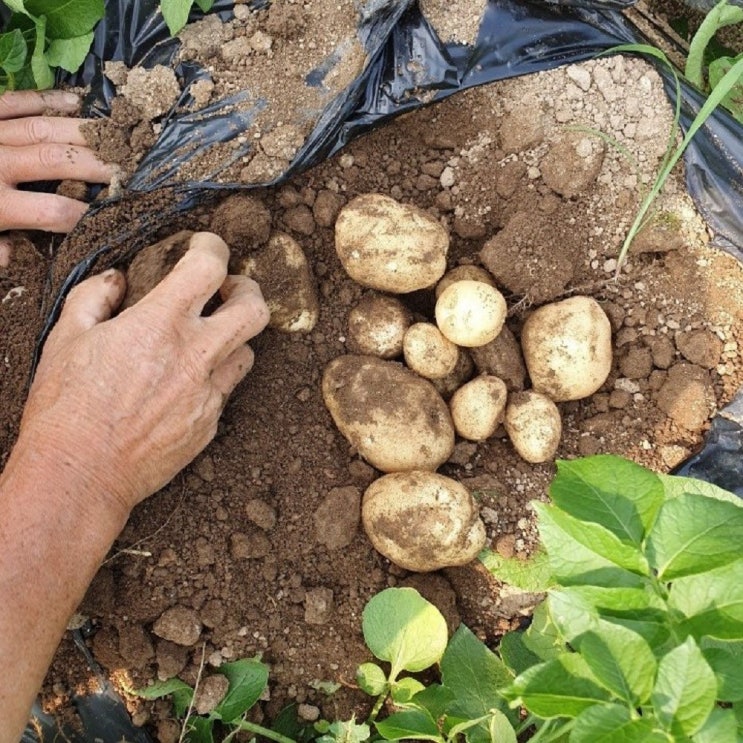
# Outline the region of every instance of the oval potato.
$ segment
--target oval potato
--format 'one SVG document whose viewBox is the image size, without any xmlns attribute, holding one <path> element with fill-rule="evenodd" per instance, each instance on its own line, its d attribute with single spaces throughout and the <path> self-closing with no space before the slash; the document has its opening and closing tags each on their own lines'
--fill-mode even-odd
<svg viewBox="0 0 743 743">
<path fill-rule="evenodd" d="M 453 372 L 459 358 L 459 347 L 447 339 L 433 323 L 419 322 L 410 326 L 405 334 L 403 344 L 404 357 L 408 367 L 423 377 L 430 379 L 441 379 Z"/>
<path fill-rule="evenodd" d="M 403 338 L 412 321 L 412 315 L 399 299 L 375 293 L 369 293 L 363 297 L 349 313 L 348 322 L 348 347 L 353 353 L 372 355 L 387 359 L 401 355 L 403 351 Z"/>
<path fill-rule="evenodd" d="M 576 296 L 540 307 L 526 321 L 522 330 L 521 341 L 525 361 L 534 389 L 547 395 L 557 402 L 582 399 L 591 395 L 601 387 L 610 373 L 612 362 L 611 326 L 608 317 L 595 299 L 585 296 Z"/>
<path fill-rule="evenodd" d="M 346 355 L 336 358 L 328 364 L 323 374 L 322 387 L 324 401 L 337 427 L 344 436 L 371 465 L 385 472 L 394 472 L 414 470 L 435 470 L 450 457 L 454 446 L 454 429 L 448 407 L 431 383 L 396 363 L 369 356 Z"/>
<path fill-rule="evenodd" d="M 482 441 L 492 436 L 503 420 L 508 391 L 505 382 L 496 376 L 488 375 L 481 375 L 463 385 L 455 392 L 450 401 L 450 409 L 457 434 L 466 439 L 473 441 Z"/>
<path fill-rule="evenodd" d="M 514 393 L 509 396 L 505 413 L 504 424 L 507 433 L 517 453 L 527 462 L 535 464 L 553 460 L 560 442 L 562 426 L 559 410 L 553 401 L 547 396 L 532 390 L 522 392 Z"/>
<path fill-rule="evenodd" d="M 410 205 L 400 203 L 389 197 L 378 194 L 365 194 L 355 198 L 342 209 L 335 223 L 335 244 L 337 253 L 344 268 L 353 279 L 362 285 L 391 293 L 402 294 L 433 286 L 444 273 L 450 238 L 445 228 L 427 212 Z"/>
<path fill-rule="evenodd" d="M 396 564 L 408 570 L 426 572 L 446 567 L 463 565 L 475 559 L 486 543 L 484 523 L 480 520 L 476 503 L 469 492 L 464 486 L 448 477 L 427 471 L 412 471 L 387 475 L 378 479 L 367 488 L 362 500 L 362 520 L 364 528 L 375 549 Z"/>
</svg>

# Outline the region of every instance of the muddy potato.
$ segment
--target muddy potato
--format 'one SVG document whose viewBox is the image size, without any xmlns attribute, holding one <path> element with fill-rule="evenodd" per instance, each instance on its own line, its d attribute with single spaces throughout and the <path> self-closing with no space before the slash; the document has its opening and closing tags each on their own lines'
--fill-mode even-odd
<svg viewBox="0 0 743 743">
<path fill-rule="evenodd" d="M 396 472 L 413 470 L 435 470 L 449 458 L 454 448 L 454 430 L 448 407 L 431 383 L 396 363 L 369 356 L 346 355 L 336 358 L 327 365 L 322 378 L 322 392 L 325 403 L 337 427 L 344 436 L 371 465 L 385 472 Z"/>
<path fill-rule="evenodd" d="M 591 395 L 601 387 L 610 373 L 612 361 L 611 326 L 607 316 L 596 300 L 586 296 L 576 296 L 558 302 L 542 306 L 527 319 L 522 330 L 521 342 L 525 360 L 534 389 L 547 395 L 556 402 L 582 399 Z"/>
<path fill-rule="evenodd" d="M 507 309 L 505 299 L 497 289 L 483 282 L 470 280 L 461 280 L 451 284 L 444 290 L 436 301 L 435 310 L 436 323 L 444 336 L 454 343 L 464 347 L 476 347 L 484 345 L 495 339 L 502 329 L 506 316 Z"/>
<path fill-rule="evenodd" d="M 402 294 L 429 287 L 435 284 L 445 271 L 449 239 L 446 229 L 425 211 L 379 194 L 365 194 L 354 199 L 341 210 L 335 225 L 335 243 L 337 253 L 344 268 L 353 279 L 362 285 L 391 293 Z"/>
<path fill-rule="evenodd" d="M 403 351 L 403 340 L 405 333 L 412 322 L 412 315 L 399 299 L 374 293 L 370 293 L 363 297 L 349 313 L 348 321 L 347 340 L 349 350 L 355 353 L 376 356 L 387 359 L 401 355 Z"/>
<path fill-rule="evenodd" d="M 495 287 L 495 281 L 489 272 L 480 266 L 466 264 L 455 267 L 446 273 L 437 284 L 435 290 L 435 298 L 438 299 L 442 292 L 451 284 L 461 280 L 470 280 L 479 281 Z"/>
<path fill-rule="evenodd" d="M 439 379 L 447 376 L 455 369 L 459 356 L 459 348 L 445 337 L 436 326 L 431 323 L 420 322 L 411 325 L 404 336 L 403 349 L 405 361 L 409 368 L 425 378 L 432 379 Z"/>
<path fill-rule="evenodd" d="M 426 572 L 448 567 L 463 565 L 475 559 L 485 545 L 486 535 L 475 501 L 463 485 L 447 477 L 427 471 L 413 471 L 386 475 L 378 479 L 367 488 L 362 500 L 362 520 L 364 528 L 375 549 L 400 567 L 417 572 Z"/>
<path fill-rule="evenodd" d="M 553 459 L 559 445 L 562 431 L 561 417 L 556 405 L 549 397 L 533 390 L 523 391 L 509 395 L 505 413 L 504 425 L 507 433 L 517 453 L 526 461 L 533 464 L 549 461 Z"/>
<path fill-rule="evenodd" d="M 277 232 L 271 236 L 266 246 L 250 256 L 243 264 L 242 273 L 256 280 L 260 285 L 267 305 L 271 314 L 269 326 L 284 332 L 310 332 L 314 327 L 319 317 L 319 305 L 315 283 L 311 274 L 307 260 L 300 246 L 295 240 L 285 233 Z"/>
<path fill-rule="evenodd" d="M 505 324 L 496 338 L 483 346 L 472 348 L 470 352 L 475 366 L 480 373 L 492 375 L 501 378 L 506 384 L 510 392 L 524 390 L 526 378 L 526 369 L 520 344 L 509 327 Z"/>
<path fill-rule="evenodd" d="M 475 368 L 473 361 L 468 350 L 459 347 L 458 359 L 454 369 L 450 374 L 443 378 L 430 380 L 443 399 L 448 400 L 458 388 L 471 379 Z"/>
<path fill-rule="evenodd" d="M 493 435 L 503 420 L 507 397 L 507 387 L 504 381 L 492 375 L 481 375 L 462 386 L 455 392 L 450 401 L 450 409 L 457 434 L 466 439 L 473 441 L 482 441 Z"/>
</svg>

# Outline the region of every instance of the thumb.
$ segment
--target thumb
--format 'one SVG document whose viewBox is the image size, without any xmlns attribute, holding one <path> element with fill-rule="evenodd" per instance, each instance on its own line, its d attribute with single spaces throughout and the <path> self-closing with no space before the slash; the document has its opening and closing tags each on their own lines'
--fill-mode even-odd
<svg viewBox="0 0 743 743">
<path fill-rule="evenodd" d="M 119 306 L 126 292 L 126 281 L 123 273 L 115 269 L 111 269 L 85 280 L 71 290 L 66 300 L 59 318 L 48 338 L 45 349 L 49 348 L 52 352 L 72 341 L 80 335 L 98 324 L 109 319 Z"/>
</svg>

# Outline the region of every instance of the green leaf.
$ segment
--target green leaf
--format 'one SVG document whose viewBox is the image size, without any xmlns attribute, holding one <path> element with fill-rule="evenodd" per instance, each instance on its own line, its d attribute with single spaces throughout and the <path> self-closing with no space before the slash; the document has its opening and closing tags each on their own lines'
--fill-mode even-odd
<svg viewBox="0 0 743 743">
<path fill-rule="evenodd" d="M 649 584 L 641 588 L 617 588 L 601 586 L 573 586 L 569 588 L 570 593 L 580 596 L 603 615 L 640 618 L 655 614 L 659 616 L 665 614 L 666 608 L 664 601 L 653 591 Z"/>
<path fill-rule="evenodd" d="M 25 4 L 23 0 L 3 0 L 3 4 L 7 6 L 9 9 L 15 13 L 26 14 Z"/>
<path fill-rule="evenodd" d="M 72 73 L 76 72 L 82 65 L 90 49 L 94 36 L 93 31 L 87 34 L 69 39 L 59 39 L 53 40 L 50 44 L 46 54 L 47 60 L 52 67 L 60 67 L 65 70 Z"/>
<path fill-rule="evenodd" d="M 35 21 L 36 25 L 36 36 L 34 49 L 31 58 L 31 67 L 34 79 L 37 89 L 42 90 L 53 87 L 54 77 L 44 54 L 45 48 L 45 36 L 46 20 L 43 15 Z"/>
<path fill-rule="evenodd" d="M 577 637 L 597 626 L 599 619 L 597 611 L 584 598 L 567 589 L 560 591 L 550 591 L 546 603 L 549 614 L 554 624 L 566 642 L 570 643 Z"/>
<path fill-rule="evenodd" d="M 25 5 L 28 12 L 35 16 L 45 16 L 47 20 L 46 33 L 50 39 L 68 39 L 84 35 L 91 31 L 104 14 L 104 0 L 25 0 Z"/>
<path fill-rule="evenodd" d="M 740 546 L 743 539 L 743 507 L 734 504 L 692 494 L 682 494 L 675 499 L 665 502 L 661 508 L 656 522 L 648 537 L 646 551 L 651 564 L 658 572 L 660 579 L 667 580 L 704 572 L 737 560 L 740 555 Z"/>
<path fill-rule="evenodd" d="M 579 638 L 578 649 L 597 681 L 622 700 L 635 707 L 642 705 L 649 699 L 654 683 L 657 664 L 650 646 L 641 636 L 624 627 L 602 620 L 595 627 Z"/>
<path fill-rule="evenodd" d="M 581 521 L 553 506 L 535 502 L 534 507 L 539 517 L 539 533 L 548 553 L 554 574 L 562 585 L 585 584 L 640 587 L 643 580 L 638 576 L 648 574 L 648 567 L 642 554 L 637 548 L 622 543 L 612 532 L 600 525 Z"/>
<path fill-rule="evenodd" d="M 368 724 L 356 724 L 354 715 L 350 721 L 337 721 L 329 724 L 323 720 L 315 724 L 316 729 L 321 732 L 326 732 L 326 734 L 316 739 L 318 743 L 361 743 L 369 739 L 371 732 Z"/>
<path fill-rule="evenodd" d="M 735 505 L 740 505 L 740 497 L 711 483 L 692 478 L 662 474 L 657 475 L 663 484 L 665 493 L 666 500 L 673 499 L 685 494 L 694 494 L 732 503 Z"/>
<path fill-rule="evenodd" d="M 517 743 L 516 733 L 512 724 L 505 714 L 498 710 L 493 710 L 489 719 L 486 723 L 489 731 L 488 743 Z M 468 735 L 467 738 L 470 743 L 477 743 L 475 735 Z"/>
<path fill-rule="evenodd" d="M 531 624 L 524 634 L 523 641 L 525 647 L 543 661 L 550 660 L 557 657 L 567 649 L 560 633 L 552 620 L 548 610 L 547 602 L 542 602 L 534 611 Z"/>
<path fill-rule="evenodd" d="M 686 617 L 680 623 L 682 630 L 699 638 L 706 635 L 723 639 L 743 639 L 743 558 L 731 564 L 703 573 L 678 579 L 672 583 L 668 601 L 669 608 L 676 610 Z"/>
<path fill-rule="evenodd" d="M 660 649 L 665 650 L 670 636 L 670 629 L 668 619 L 666 616 L 659 617 L 651 615 L 644 619 L 638 619 L 618 617 L 611 617 L 608 621 L 614 624 L 627 628 L 644 639 L 653 650 L 657 658 Z"/>
<path fill-rule="evenodd" d="M 160 9 L 170 32 L 171 36 L 175 36 L 186 24 L 194 0 L 161 0 L 160 5 Z"/>
<path fill-rule="evenodd" d="M 712 61 L 709 66 L 708 74 L 710 83 L 710 87 L 714 89 L 735 64 L 743 58 L 742 54 L 734 58 L 728 57 L 721 57 Z M 722 100 L 721 104 L 731 111 L 737 120 L 743 123 L 743 83 L 739 81 L 727 94 Z"/>
<path fill-rule="evenodd" d="M 268 678 L 268 666 L 256 659 L 244 659 L 229 663 L 222 664 L 217 671 L 226 676 L 229 681 L 228 693 L 212 713 L 225 722 L 235 721 L 246 711 L 252 707 L 260 697 L 267 684 Z"/>
<path fill-rule="evenodd" d="M 743 701 L 743 674 L 741 670 L 743 665 L 743 653 L 741 653 L 740 644 L 735 648 L 726 649 L 722 643 L 718 646 L 706 648 L 702 650 L 705 659 L 712 669 L 717 680 L 717 700 L 724 702 L 738 702 Z"/>
<path fill-rule="evenodd" d="M 362 619 L 363 634 L 367 645 L 377 658 L 391 662 L 392 669 L 389 678 L 393 681 L 402 670 L 417 672 L 429 667 L 440 660 L 447 646 L 448 634 L 445 620 L 437 608 L 423 598 L 413 588 L 389 588 L 372 597 L 364 609 Z"/>
<path fill-rule="evenodd" d="M 439 731 L 435 721 L 428 712 L 421 709 L 411 709 L 394 713 L 385 719 L 376 723 L 377 731 L 387 740 L 407 739 L 440 741 L 444 740 Z"/>
<path fill-rule="evenodd" d="M 664 499 L 663 485 L 654 473 L 628 460 L 610 455 L 599 455 L 588 458 L 557 462 L 558 472 L 550 488 L 551 499 L 561 509 L 577 519 L 598 524 L 612 532 L 620 541 L 639 546 L 651 526 Z"/>
<path fill-rule="evenodd" d="M 712 712 L 703 726 L 692 738 L 694 743 L 739 743 L 737 724 L 735 713 L 732 709 L 724 709 L 716 708 Z"/>
<path fill-rule="evenodd" d="M 16 29 L 11 32 L 0 34 L 0 66 L 5 72 L 12 73 L 18 72 L 22 68 L 26 61 L 27 53 L 27 47 L 23 35 L 20 30 Z"/>
<path fill-rule="evenodd" d="M 583 658 L 574 654 L 564 654 L 555 659 L 531 668 L 516 678 L 510 686 L 503 690 L 504 696 L 510 700 L 512 705 L 517 704 L 526 707 L 529 712 L 546 719 L 558 717 L 576 717 L 589 707 L 607 700 L 609 695 L 604 689 L 595 682 Z"/>
<path fill-rule="evenodd" d="M 518 675 L 534 665 L 540 664 L 541 659 L 528 648 L 524 642 L 524 633 L 521 631 L 512 631 L 502 637 L 499 647 L 499 652 L 502 659 L 505 664 L 511 671 L 514 675 Z"/>
<path fill-rule="evenodd" d="M 410 700 L 410 704 L 414 705 L 419 708 L 427 710 L 433 718 L 437 720 L 443 717 L 449 704 L 454 700 L 454 694 L 448 689 L 439 684 L 432 684 L 419 692 Z"/>
<path fill-rule="evenodd" d="M 362 690 L 366 693 L 372 696 L 377 696 L 383 693 L 387 685 L 387 679 L 382 668 L 373 663 L 364 663 L 359 666 L 356 673 L 356 680 Z"/>
<path fill-rule="evenodd" d="M 209 718 L 197 716 L 193 716 L 188 720 L 187 725 L 188 732 L 185 739 L 189 743 L 213 743 L 213 720 Z"/>
<path fill-rule="evenodd" d="M 421 682 L 411 677 L 405 677 L 394 682 L 391 687 L 390 691 L 390 695 L 394 704 L 399 705 L 404 705 L 411 701 L 414 696 L 425 688 Z"/>
<path fill-rule="evenodd" d="M 214 0 L 196 0 L 196 3 L 202 12 L 207 13 L 212 8 Z"/>
<path fill-rule="evenodd" d="M 556 582 L 551 569 L 548 554 L 541 547 L 527 560 L 516 558 L 505 558 L 491 550 L 484 550 L 479 557 L 481 561 L 489 572 L 500 581 L 527 592 L 540 593 L 555 585 Z"/>
<path fill-rule="evenodd" d="M 178 692 L 189 693 L 193 696 L 193 689 L 179 678 L 172 678 L 165 681 L 158 681 L 149 686 L 132 691 L 135 695 L 147 700 L 152 700 L 161 698 Z"/>
<path fill-rule="evenodd" d="M 654 711 L 664 728 L 676 736 L 691 736 L 703 726 L 715 705 L 717 690 L 717 683 L 713 672 L 693 638 L 689 637 L 683 643 L 669 652 L 660 660 L 655 687 L 651 698 Z"/>
<path fill-rule="evenodd" d="M 511 682 L 513 677 L 502 661 L 479 640 L 465 625 L 461 624 L 451 639 L 441 661 L 442 685 L 453 693 L 456 701 L 448 711 L 456 716 L 473 719 L 486 715 L 490 710 L 502 705 L 502 700 L 497 690 Z"/>
<path fill-rule="evenodd" d="M 588 708 L 577 717 L 570 735 L 570 743 L 637 743 L 644 740 L 652 729 L 652 723 L 649 719 L 633 716 L 628 708 L 614 704 L 598 704 Z"/>
</svg>

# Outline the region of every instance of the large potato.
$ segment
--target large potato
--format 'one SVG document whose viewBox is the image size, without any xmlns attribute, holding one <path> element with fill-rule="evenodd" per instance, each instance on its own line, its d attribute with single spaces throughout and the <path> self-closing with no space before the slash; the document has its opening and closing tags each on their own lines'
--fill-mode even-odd
<svg viewBox="0 0 743 743">
<path fill-rule="evenodd" d="M 609 319 L 596 300 L 586 296 L 576 296 L 538 308 L 527 320 L 522 331 L 521 340 L 525 361 L 534 389 L 547 395 L 555 402 L 577 400 L 591 395 L 601 387 L 610 373 L 612 362 L 611 327 Z"/>
<path fill-rule="evenodd" d="M 516 451 L 525 461 L 534 464 L 550 461 L 554 457 L 560 442 L 562 427 L 560 414 L 554 402 L 547 396 L 532 390 L 514 393 L 509 396 L 505 414 L 504 425 L 507 433 Z"/>
<path fill-rule="evenodd" d="M 342 209 L 336 221 L 335 230 L 336 250 L 343 266 L 349 275 L 360 284 L 383 291 L 401 294 L 433 286 L 444 273 L 449 242 L 448 233 L 440 223 L 427 213 L 415 207 L 400 203 L 391 198 L 378 194 L 367 194 L 355 198 Z"/>
<path fill-rule="evenodd" d="M 254 253 L 243 264 L 242 273 L 256 280 L 260 285 L 264 297 L 271 314 L 269 326 L 285 332 L 310 332 L 314 327 L 319 317 L 319 305 L 315 283 L 306 258 L 302 249 L 294 239 L 285 233 L 277 232 L 270 237 L 267 245 Z"/>
<path fill-rule="evenodd" d="M 486 540 L 485 528 L 479 517 L 477 505 L 467 489 L 456 481 L 435 473 L 423 471 L 388 474 L 374 481 L 364 493 L 362 505 L 362 521 L 366 532 L 374 547 L 382 554 L 400 567 L 417 572 L 427 572 L 446 567 L 463 565 L 473 560 L 484 547 Z"/>
<path fill-rule="evenodd" d="M 396 363 L 369 356 L 346 355 L 336 358 L 327 365 L 323 375 L 322 390 L 325 403 L 340 431 L 365 459 L 375 467 L 387 473 L 414 470 L 435 470 L 449 458 L 454 448 L 454 429 L 447 405 L 430 383 Z"/>
</svg>

